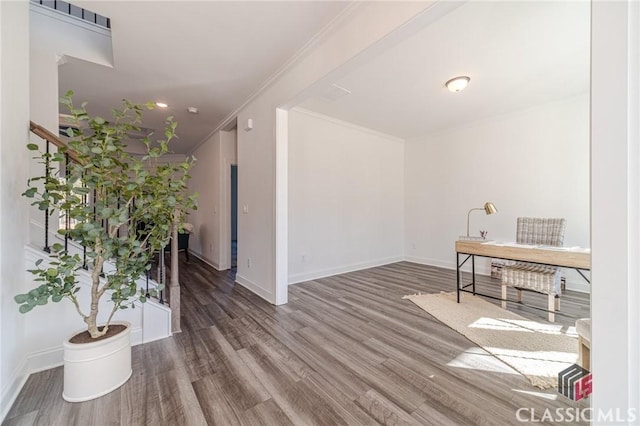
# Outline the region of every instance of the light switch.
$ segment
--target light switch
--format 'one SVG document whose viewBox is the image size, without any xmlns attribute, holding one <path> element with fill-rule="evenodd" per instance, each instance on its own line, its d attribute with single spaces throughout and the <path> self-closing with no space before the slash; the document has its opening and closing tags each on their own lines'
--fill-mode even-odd
<svg viewBox="0 0 640 426">
<path fill-rule="evenodd" d="M 248 205 L 244 205 L 243 208 L 243 212 L 244 214 L 248 214 L 249 212 L 249 210 Z"/>
</svg>

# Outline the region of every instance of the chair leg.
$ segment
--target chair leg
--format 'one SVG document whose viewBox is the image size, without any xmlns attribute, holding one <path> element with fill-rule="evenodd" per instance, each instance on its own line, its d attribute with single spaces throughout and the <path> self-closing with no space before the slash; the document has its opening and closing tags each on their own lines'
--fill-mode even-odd
<svg viewBox="0 0 640 426">
<path fill-rule="evenodd" d="M 506 303 L 507 297 L 507 286 L 503 284 L 502 287 L 502 297 L 501 295 L 502 300 L 501 304 L 503 309 L 507 309 L 507 301 Z"/>
<path fill-rule="evenodd" d="M 554 322 L 555 320 L 555 312 L 554 314 L 555 308 L 555 303 L 556 305 L 555 298 L 556 300 L 555 294 L 549 294 L 548 297 L 548 311 L 549 309 L 548 317 L 548 321 L 550 322 Z"/>
</svg>

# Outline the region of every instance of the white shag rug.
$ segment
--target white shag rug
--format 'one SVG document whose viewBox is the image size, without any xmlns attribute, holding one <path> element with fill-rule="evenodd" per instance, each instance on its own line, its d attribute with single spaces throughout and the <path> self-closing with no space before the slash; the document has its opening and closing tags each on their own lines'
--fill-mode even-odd
<svg viewBox="0 0 640 426">
<path fill-rule="evenodd" d="M 557 387 L 557 374 L 577 361 L 577 337 L 574 327 L 567 328 L 557 324 L 529 320 L 480 298 L 467 293 L 461 293 L 461 303 L 456 303 L 456 292 L 451 293 L 423 294 L 406 296 L 402 299 L 408 299 L 443 323 L 461 334 L 529 379 L 532 385 L 541 389 Z"/>
</svg>

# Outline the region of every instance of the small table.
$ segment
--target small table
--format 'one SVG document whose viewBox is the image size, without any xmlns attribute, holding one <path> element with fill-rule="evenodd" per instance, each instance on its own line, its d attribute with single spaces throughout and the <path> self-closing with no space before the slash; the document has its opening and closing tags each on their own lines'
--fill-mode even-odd
<svg viewBox="0 0 640 426">
<path fill-rule="evenodd" d="M 525 244 L 459 240 L 455 242 L 457 273 L 457 301 L 460 302 L 460 293 L 465 292 L 499 300 L 503 299 L 476 292 L 475 286 L 476 282 L 475 275 L 475 256 L 494 258 L 507 260 L 520 261 L 545 265 L 570 268 L 574 269 L 589 283 L 591 282 L 582 271 L 590 271 L 590 249 L 574 249 L 566 247 L 540 246 L 525 245 Z M 464 286 L 461 281 L 461 267 L 471 258 L 472 274 L 472 281 Z M 461 262 L 461 255 L 467 257 Z M 466 290 L 470 285 L 473 290 Z"/>
</svg>

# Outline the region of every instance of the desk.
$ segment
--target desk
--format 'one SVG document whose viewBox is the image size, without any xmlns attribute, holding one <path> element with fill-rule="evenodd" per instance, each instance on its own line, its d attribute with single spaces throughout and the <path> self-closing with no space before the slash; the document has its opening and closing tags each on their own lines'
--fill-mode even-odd
<svg viewBox="0 0 640 426">
<path fill-rule="evenodd" d="M 457 277 L 457 301 L 460 302 L 460 292 L 466 292 L 497 299 L 492 296 L 475 293 L 475 256 L 486 257 L 533 263 L 570 268 L 574 269 L 589 283 L 589 279 L 581 272 L 590 270 L 590 251 L 583 249 L 574 250 L 564 247 L 549 247 L 522 245 L 511 243 L 501 243 L 477 241 L 456 241 L 455 245 L 456 253 Z M 471 258 L 472 268 L 472 282 L 462 286 L 460 268 Z M 467 258 L 460 262 L 461 255 Z M 473 286 L 471 291 L 467 290 L 468 286 Z"/>
</svg>

